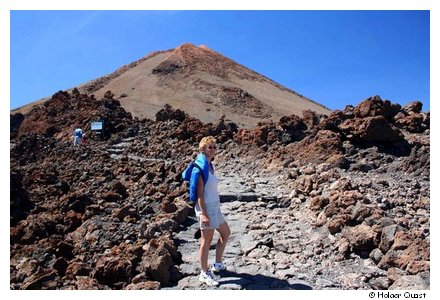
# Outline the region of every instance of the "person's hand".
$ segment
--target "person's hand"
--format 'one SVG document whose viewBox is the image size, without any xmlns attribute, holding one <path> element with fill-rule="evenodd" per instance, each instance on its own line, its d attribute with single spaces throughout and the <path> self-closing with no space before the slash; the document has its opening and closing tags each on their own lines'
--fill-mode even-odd
<svg viewBox="0 0 440 300">
<path fill-rule="evenodd" d="M 206 226 L 209 226 L 210 220 L 208 216 L 204 214 L 201 215 L 201 219 L 202 223 Z"/>
</svg>

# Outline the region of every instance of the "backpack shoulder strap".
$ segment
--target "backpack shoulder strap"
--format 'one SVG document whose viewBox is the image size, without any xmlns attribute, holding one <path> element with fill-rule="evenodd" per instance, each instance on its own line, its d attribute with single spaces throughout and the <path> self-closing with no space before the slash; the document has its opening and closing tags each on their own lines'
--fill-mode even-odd
<svg viewBox="0 0 440 300">
<path fill-rule="evenodd" d="M 204 178 L 203 170 L 202 167 L 200 167 L 197 163 L 193 162 L 191 164 L 198 169 L 199 169 L 200 172 L 202 177 L 203 181 L 205 181 Z"/>
</svg>

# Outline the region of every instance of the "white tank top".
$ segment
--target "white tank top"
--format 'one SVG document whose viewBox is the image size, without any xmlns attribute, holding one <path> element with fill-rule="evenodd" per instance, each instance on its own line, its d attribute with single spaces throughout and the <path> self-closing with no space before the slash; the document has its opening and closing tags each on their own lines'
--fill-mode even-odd
<svg viewBox="0 0 440 300">
<path fill-rule="evenodd" d="M 204 188 L 204 198 L 205 204 L 209 204 L 220 203 L 220 201 L 218 191 L 218 180 L 216 176 L 210 172 L 209 173 L 208 180 L 205 185 Z"/>
</svg>

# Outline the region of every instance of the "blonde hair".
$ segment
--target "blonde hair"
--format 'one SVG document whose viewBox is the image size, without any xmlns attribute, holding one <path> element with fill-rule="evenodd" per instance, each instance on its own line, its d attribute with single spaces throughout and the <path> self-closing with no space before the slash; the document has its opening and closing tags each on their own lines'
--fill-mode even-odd
<svg viewBox="0 0 440 300">
<path fill-rule="evenodd" d="M 199 151 L 202 152 L 204 152 L 203 151 L 207 145 L 214 144 L 216 144 L 216 141 L 214 137 L 212 136 L 207 136 L 202 138 L 199 144 Z"/>
</svg>

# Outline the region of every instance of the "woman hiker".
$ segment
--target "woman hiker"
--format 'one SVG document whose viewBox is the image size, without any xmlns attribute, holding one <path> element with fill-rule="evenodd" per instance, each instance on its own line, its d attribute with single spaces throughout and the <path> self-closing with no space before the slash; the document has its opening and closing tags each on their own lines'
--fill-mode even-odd
<svg viewBox="0 0 440 300">
<path fill-rule="evenodd" d="M 199 173 L 203 175 L 197 177 L 196 191 L 197 199 L 195 207 L 196 216 L 199 218 L 201 233 L 201 239 L 199 253 L 199 261 L 202 269 L 199 277 L 199 281 L 205 283 L 210 286 L 215 286 L 219 285 L 218 278 L 212 273 L 226 270 L 226 266 L 223 264 L 222 259 L 226 244 L 230 235 L 230 229 L 222 213 L 220 206 L 220 200 L 218 192 L 218 179 L 217 179 L 214 166 L 212 162 L 216 153 L 217 147 L 215 137 L 208 136 L 201 139 L 199 146 L 199 154 L 195 162 L 200 168 Z M 215 230 L 219 231 L 220 235 L 216 245 L 216 256 L 215 261 L 208 269 L 208 258 L 209 250 Z M 206 183 L 203 179 L 207 177 Z M 198 168 L 194 168 L 196 171 Z"/>
</svg>

